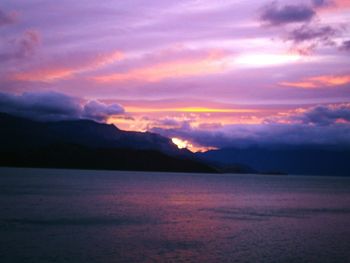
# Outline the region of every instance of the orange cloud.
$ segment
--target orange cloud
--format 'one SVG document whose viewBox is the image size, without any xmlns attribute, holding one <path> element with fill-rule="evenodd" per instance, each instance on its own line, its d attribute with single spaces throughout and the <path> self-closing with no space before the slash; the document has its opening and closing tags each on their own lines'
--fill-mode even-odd
<svg viewBox="0 0 350 263">
<path fill-rule="evenodd" d="M 76 74 L 96 69 L 115 62 L 123 58 L 123 54 L 118 51 L 107 54 L 99 55 L 96 57 L 78 65 L 70 66 L 63 66 L 55 65 L 44 68 L 34 69 L 34 70 L 16 73 L 12 75 L 12 79 L 22 81 L 31 81 L 52 82 L 56 80 L 63 79 L 71 77 Z"/>
<path fill-rule="evenodd" d="M 278 83 L 283 86 L 284 86 L 300 88 L 304 88 L 306 89 L 327 87 L 338 86 L 344 85 L 350 83 L 350 75 L 335 76 L 333 75 L 326 75 L 324 76 L 319 76 L 307 78 L 301 81 L 293 82 L 284 82 Z"/>
<path fill-rule="evenodd" d="M 121 129 L 126 130 L 146 131 L 155 127 L 167 129 L 168 128 L 177 128 L 190 123 L 191 127 L 208 130 L 209 129 L 215 129 L 223 125 L 238 124 L 262 124 L 267 117 L 274 116 L 281 112 L 285 112 L 295 108 L 295 106 L 267 105 L 245 105 L 213 101 L 193 100 L 121 100 L 107 99 L 102 101 L 108 104 L 117 103 L 122 105 L 126 112 L 131 118 L 126 118 L 119 116 L 114 116 L 109 119 L 107 123 L 112 123 Z"/>
<path fill-rule="evenodd" d="M 139 81 L 143 81 L 156 82 L 168 78 L 184 77 L 218 73 L 222 72 L 225 68 L 225 64 L 222 60 L 225 56 L 224 52 L 218 51 L 212 51 L 206 56 L 201 58 L 193 59 L 184 59 L 168 62 L 158 64 L 136 69 L 123 73 L 116 73 L 107 75 L 92 77 L 95 81 L 103 83 L 110 82 L 121 82 L 133 80 Z"/>
</svg>

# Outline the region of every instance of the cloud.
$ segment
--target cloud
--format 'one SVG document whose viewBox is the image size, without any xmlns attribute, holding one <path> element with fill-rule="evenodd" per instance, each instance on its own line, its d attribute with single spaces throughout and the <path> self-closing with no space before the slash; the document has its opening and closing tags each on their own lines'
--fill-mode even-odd
<svg viewBox="0 0 350 263">
<path fill-rule="evenodd" d="M 222 60 L 228 55 L 220 50 L 212 50 L 199 57 L 195 57 L 176 59 L 171 61 L 161 62 L 136 68 L 125 72 L 115 73 L 93 77 L 91 78 L 99 83 L 114 83 L 130 81 L 139 81 L 156 82 L 170 78 L 177 78 L 220 73 L 226 69 L 225 64 Z"/>
<path fill-rule="evenodd" d="M 177 119 L 170 118 L 166 117 L 168 118 L 161 119 L 154 124 L 151 125 L 153 125 L 163 127 L 177 127 L 181 126 L 181 121 L 175 120 Z"/>
<path fill-rule="evenodd" d="M 166 129 L 158 127 L 152 129 L 151 131 L 173 138 L 174 137 L 196 144 L 211 147 L 225 148 L 226 147 L 247 147 L 251 146 L 298 145 L 334 145 L 350 147 L 350 103 L 336 104 L 316 106 L 306 109 L 300 110 L 291 115 L 284 116 L 284 123 L 275 121 L 258 124 L 234 124 L 222 125 L 215 129 L 203 129 L 199 127 L 193 127 L 189 125 L 176 128 Z"/>
<path fill-rule="evenodd" d="M 350 83 L 350 75 L 320 75 L 322 76 L 317 76 L 306 78 L 300 81 L 290 82 L 280 82 L 279 84 L 283 86 L 293 87 L 298 88 L 312 89 L 314 88 L 335 87 L 345 85 Z"/>
<path fill-rule="evenodd" d="M 299 53 L 301 55 L 310 55 L 314 50 L 320 46 L 336 46 L 336 37 L 340 36 L 347 27 L 340 23 L 332 26 L 320 24 L 319 19 L 313 19 L 317 15 L 316 11 L 323 8 L 327 10 L 336 6 L 335 2 L 328 0 L 312 0 L 307 4 L 300 4 L 280 6 L 277 2 L 273 2 L 265 6 L 262 10 L 260 20 L 266 24 L 272 26 L 285 26 L 284 29 L 289 31 L 286 36 L 282 37 L 285 41 L 292 42 L 291 51 Z M 292 23 L 295 25 L 290 26 Z"/>
<path fill-rule="evenodd" d="M 6 13 L 6 12 L 0 9 L 0 27 L 3 26 L 13 24 L 17 22 L 18 14 L 15 12 Z"/>
<path fill-rule="evenodd" d="M 0 59 L 3 62 L 9 61 L 15 59 L 22 59 L 27 58 L 33 55 L 36 51 L 40 44 L 41 40 L 41 38 L 39 32 L 35 30 L 31 29 L 32 30 L 26 30 L 26 31 L 22 33 L 22 35 L 16 38 L 9 41 L 8 42 L 6 48 L 4 48 L 5 52 L 4 51 L 0 53 Z"/>
<path fill-rule="evenodd" d="M 0 93 L 0 111 L 20 116 L 25 117 L 41 120 L 53 120 L 70 119 L 79 118 L 81 110 L 81 107 L 78 100 L 74 98 L 60 93 L 52 92 L 44 92 L 40 93 L 32 92 L 26 92 L 20 95 L 16 95 L 4 93 Z"/>
<path fill-rule="evenodd" d="M 293 117 L 292 119 L 299 121 L 305 124 L 322 125 L 322 126 L 335 124 L 338 123 L 344 123 L 350 124 L 350 103 L 343 103 L 345 104 L 325 105 L 319 105 L 311 108 L 303 112 L 299 115 Z"/>
<path fill-rule="evenodd" d="M 344 41 L 343 41 L 340 47 L 340 49 L 346 51 L 350 51 L 350 40 L 346 40 Z"/>
<path fill-rule="evenodd" d="M 122 59 L 124 55 L 118 51 L 114 51 L 112 52 L 105 52 L 102 54 L 86 54 L 80 53 L 74 54 L 70 54 L 67 56 L 61 56 L 55 59 L 45 63 L 42 63 L 36 67 L 18 72 L 11 75 L 11 79 L 19 81 L 28 81 L 47 82 L 51 82 L 72 77 L 76 74 L 94 70 L 105 66 L 113 63 Z"/>
<path fill-rule="evenodd" d="M 38 31 L 34 30 L 28 30 L 26 31 L 25 31 L 21 38 L 20 38 L 16 41 L 18 45 L 19 49 L 19 54 L 24 57 L 26 57 L 33 54 L 40 43 L 41 39 L 40 35 L 39 35 Z"/>
<path fill-rule="evenodd" d="M 311 2 L 314 7 L 316 8 L 327 7 L 335 5 L 333 4 L 335 3 L 331 0 L 312 0 Z"/>
<path fill-rule="evenodd" d="M 342 9 L 346 9 L 350 8 L 350 2 L 347 0 L 312 0 L 312 3 L 315 8 L 326 8 L 327 11 L 332 11 Z"/>
<path fill-rule="evenodd" d="M 123 114 L 125 112 L 123 108 L 119 104 L 115 104 L 107 105 L 98 101 L 94 100 L 93 100 L 84 105 L 82 116 L 87 118 L 89 119 L 93 119 L 99 121 L 103 121 L 107 120 L 108 117 L 115 115 Z"/>
<path fill-rule="evenodd" d="M 90 119 L 98 121 L 104 121 L 110 116 L 124 113 L 124 109 L 120 105 L 116 104 L 108 105 L 95 100 L 86 102 L 82 99 L 55 92 L 26 92 L 20 95 L 15 95 L 7 93 L 0 93 L 0 112 L 4 112 L 18 116 L 44 121 L 76 119 Z"/>
<path fill-rule="evenodd" d="M 312 40 L 316 40 L 327 44 L 333 44 L 333 41 L 330 39 L 335 36 L 339 31 L 329 26 L 315 27 L 311 27 L 308 25 L 303 25 L 298 28 L 295 29 L 289 33 L 288 40 L 292 40 L 295 43 L 299 43 Z"/>
<path fill-rule="evenodd" d="M 336 29 L 330 26 L 321 26 L 306 24 L 292 30 L 288 35 L 287 38 L 288 41 L 292 41 L 293 45 L 292 49 L 303 55 L 307 55 L 309 54 L 320 45 L 325 46 L 335 46 L 336 44 L 334 40 L 333 40 L 336 36 L 340 34 L 341 30 Z"/>
<path fill-rule="evenodd" d="M 292 23 L 297 23 L 310 21 L 314 17 L 316 13 L 310 6 L 304 5 L 291 5 L 279 6 L 276 2 L 272 2 L 264 7 L 260 16 L 260 20 L 265 23 L 272 26 L 277 26 Z"/>
</svg>

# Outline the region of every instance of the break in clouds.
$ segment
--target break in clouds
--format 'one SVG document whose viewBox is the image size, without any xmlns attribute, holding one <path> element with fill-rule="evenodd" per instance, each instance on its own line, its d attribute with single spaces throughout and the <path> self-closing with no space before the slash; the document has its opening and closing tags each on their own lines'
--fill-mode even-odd
<svg viewBox="0 0 350 263">
<path fill-rule="evenodd" d="M 346 147 L 350 146 L 350 103 L 344 103 L 320 105 L 297 110 L 290 114 L 282 117 L 267 116 L 262 124 L 230 124 L 209 126 L 204 124 L 194 127 L 188 120 L 181 123 L 170 118 L 159 120 L 155 126 L 148 130 L 169 137 L 177 137 L 203 146 L 223 148 L 228 147 L 237 147 L 285 145 L 334 145 Z M 0 111 L 15 115 L 43 121 L 51 121 L 75 119 L 89 119 L 101 122 L 106 121 L 108 117 L 125 113 L 124 108 L 118 104 L 108 104 L 95 100 L 88 101 L 56 92 L 27 92 L 20 95 L 16 95 L 5 93 L 0 93 Z"/>
<path fill-rule="evenodd" d="M 332 104 L 315 106 L 290 115 L 284 118 L 266 118 L 265 122 L 261 124 L 240 124 L 222 125 L 212 129 L 202 129 L 202 127 L 194 128 L 187 122 L 178 128 L 172 128 L 166 129 L 158 127 L 153 128 L 152 131 L 170 137 L 176 137 L 193 142 L 200 145 L 222 148 L 231 147 L 268 146 L 289 145 L 293 146 L 308 145 L 338 146 L 340 148 L 346 148 L 350 146 L 350 103 L 342 103 L 340 104 Z"/>
<path fill-rule="evenodd" d="M 177 137 L 203 146 L 226 147 L 237 145 L 292 143 L 299 144 L 328 144 L 349 145 L 349 105 L 340 103 L 349 101 L 349 61 L 346 57 L 350 48 L 350 38 L 348 25 L 350 5 L 348 0 L 309 0 L 193 1 L 174 1 L 166 0 L 144 1 L 90 1 L 87 6 L 75 1 L 62 1 L 54 4 L 50 1 L 41 1 L 39 10 L 35 5 L 16 0 L 5 0 L 0 3 L 0 28 L 2 36 L 0 44 L 0 111 L 37 120 L 90 119 L 103 122 L 113 115 L 121 115 L 109 120 L 127 130 L 144 130 L 153 131 L 169 137 Z M 242 113 L 242 120 L 248 120 L 255 114 L 261 124 L 252 124 L 237 121 L 238 112 L 228 117 L 231 106 L 251 105 L 259 111 L 255 113 Z M 193 107 L 200 107 L 215 114 L 196 120 L 183 122 L 200 114 Z M 280 103 L 282 107 L 274 112 L 260 111 L 259 105 L 268 105 Z M 298 106 L 303 107 L 302 111 L 278 117 L 273 117 Z M 121 103 L 129 112 L 117 103 L 106 104 L 99 100 Z M 54 90 L 58 92 L 37 92 L 43 90 Z M 315 105 L 319 103 L 323 105 L 312 107 L 299 105 Z M 214 113 L 229 110 L 224 114 Z"/>
</svg>

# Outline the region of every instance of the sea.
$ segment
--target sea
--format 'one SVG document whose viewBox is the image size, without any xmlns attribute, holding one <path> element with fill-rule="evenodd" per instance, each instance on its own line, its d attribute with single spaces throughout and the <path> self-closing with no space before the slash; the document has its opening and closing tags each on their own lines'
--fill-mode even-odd
<svg viewBox="0 0 350 263">
<path fill-rule="evenodd" d="M 83 170 L 12 168 L 0 168 L 0 263 L 16 263 L 67 262 L 80 263 L 99 262 L 103 263 L 128 262 L 280 262 L 328 262 L 350 262 L 350 177 L 235 174 L 209 174 Z"/>
</svg>

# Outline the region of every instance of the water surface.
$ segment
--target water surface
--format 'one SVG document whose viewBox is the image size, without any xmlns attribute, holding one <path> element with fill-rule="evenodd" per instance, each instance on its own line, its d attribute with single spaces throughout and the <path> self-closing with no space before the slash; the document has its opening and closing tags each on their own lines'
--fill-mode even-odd
<svg viewBox="0 0 350 263">
<path fill-rule="evenodd" d="M 102 171 L 0 168 L 0 262 L 105 262 L 308 262 L 350 262 L 350 182 L 349 178 L 325 177 L 250 175 L 227 175 Z"/>
</svg>

